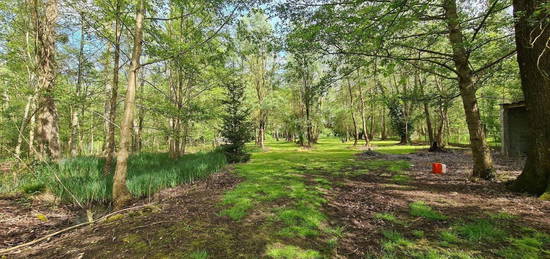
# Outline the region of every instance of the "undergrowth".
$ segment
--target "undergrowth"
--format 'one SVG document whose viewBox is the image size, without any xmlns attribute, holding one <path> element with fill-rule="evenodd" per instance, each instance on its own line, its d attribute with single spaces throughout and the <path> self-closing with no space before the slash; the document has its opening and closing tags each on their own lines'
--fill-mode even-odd
<svg viewBox="0 0 550 259">
<path fill-rule="evenodd" d="M 112 175 L 104 175 L 102 171 L 104 159 L 95 157 L 82 157 L 71 159 L 67 159 L 55 164 L 44 164 L 36 166 L 34 173 L 21 174 L 17 179 L 2 179 L 0 192 L 23 192 L 29 194 L 37 194 L 48 190 L 63 202 L 87 205 L 94 203 L 103 203 L 111 201 L 112 183 Z M 204 178 L 221 169 L 226 163 L 224 155 L 216 152 L 188 154 L 178 159 L 171 159 L 167 154 L 153 153 L 142 153 L 131 156 L 129 160 L 127 184 L 128 188 L 134 197 L 145 197 L 153 194 L 161 189 L 172 187 Z"/>
</svg>

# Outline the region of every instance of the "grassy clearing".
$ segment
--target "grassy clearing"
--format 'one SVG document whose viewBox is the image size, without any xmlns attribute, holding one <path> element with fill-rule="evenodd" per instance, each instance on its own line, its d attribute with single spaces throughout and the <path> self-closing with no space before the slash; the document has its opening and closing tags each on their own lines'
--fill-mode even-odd
<svg viewBox="0 0 550 259">
<path fill-rule="evenodd" d="M 343 144 L 337 139 L 323 139 L 311 149 L 305 150 L 292 143 L 269 142 L 267 152 L 255 152 L 250 163 L 238 165 L 235 172 L 246 180 L 234 189 L 225 194 L 222 204 L 225 208 L 221 213 L 237 221 L 242 220 L 255 211 L 265 216 L 270 226 L 276 226 L 276 230 L 269 234 L 275 245 L 269 246 L 266 253 L 275 258 L 307 258 L 330 257 L 333 249 L 337 245 L 338 239 L 342 234 L 342 229 L 328 226 L 327 217 L 321 210 L 322 206 L 327 202 L 324 197 L 325 192 L 333 187 L 336 181 L 345 177 L 353 177 L 377 170 L 385 170 L 393 174 L 398 174 L 411 166 L 406 161 L 358 160 L 354 156 L 358 151 L 349 144 Z M 294 245 L 303 243 L 298 240 L 310 240 L 315 239 L 325 244 L 320 247 L 302 247 Z M 402 148 L 399 152 L 406 152 Z"/>
<path fill-rule="evenodd" d="M 102 158 L 92 157 L 83 157 L 72 159 L 64 160 L 56 164 L 38 165 L 34 174 L 26 174 L 16 179 L 4 179 L 0 188 L 0 192 L 11 192 L 18 191 L 30 194 L 34 194 L 49 191 L 64 202 L 85 204 L 109 202 L 111 198 L 112 184 L 112 176 L 103 175 L 102 170 L 104 162 Z M 175 160 L 169 158 L 167 154 L 144 153 L 132 156 L 129 161 L 127 182 L 130 192 L 136 197 L 143 197 L 151 195 L 161 189 L 172 187 L 204 178 L 213 173 L 220 170 L 226 163 L 224 155 L 217 152 L 189 154 Z"/>
</svg>

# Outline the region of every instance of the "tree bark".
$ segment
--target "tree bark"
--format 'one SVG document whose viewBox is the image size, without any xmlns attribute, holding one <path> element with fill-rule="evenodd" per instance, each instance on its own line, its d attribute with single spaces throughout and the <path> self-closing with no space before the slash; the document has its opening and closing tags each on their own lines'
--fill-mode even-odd
<svg viewBox="0 0 550 259">
<path fill-rule="evenodd" d="M 37 38 L 37 52 L 38 62 L 37 66 L 38 84 L 38 94 L 37 99 L 38 105 L 37 109 L 38 121 L 37 129 L 41 148 L 41 159 L 46 160 L 57 160 L 61 158 L 58 123 L 58 116 L 54 98 L 54 91 L 56 82 L 56 58 L 55 60 L 56 50 L 55 46 L 56 38 L 56 32 L 55 28 L 58 16 L 58 4 L 57 0 L 33 0 L 32 16 L 34 21 Z"/>
<path fill-rule="evenodd" d="M 104 174 L 110 174 L 111 171 L 116 150 L 115 135 L 115 128 L 117 104 L 118 95 L 119 75 L 120 60 L 121 38 L 121 4 L 120 0 L 116 0 L 115 27 L 114 42 L 113 73 L 110 98 L 108 102 L 109 107 L 108 126 L 107 134 L 105 137 L 106 143 L 104 152 L 106 156 L 105 162 L 103 170 Z"/>
<path fill-rule="evenodd" d="M 456 0 L 446 0 L 444 5 L 449 34 L 449 38 L 453 52 L 453 59 L 458 77 L 458 82 L 465 112 L 468 128 L 474 164 L 472 177 L 479 178 L 487 180 L 491 180 L 495 178 L 495 172 L 491 155 L 490 150 L 487 144 L 480 117 L 476 94 L 476 88 L 474 84 L 474 75 L 472 70 L 469 65 L 468 55 L 465 46 L 464 38 L 462 32 L 457 11 L 457 7 Z"/>
<path fill-rule="evenodd" d="M 358 143 L 359 133 L 356 118 L 355 114 L 354 101 L 353 94 L 350 81 L 349 78 L 347 83 L 350 99 L 350 110 L 354 128 L 354 136 L 353 134 L 354 140 L 354 144 L 352 145 L 356 146 Z M 346 134 L 346 140 L 347 138 L 347 132 Z"/>
<path fill-rule="evenodd" d="M 137 80 L 140 67 L 140 58 L 142 51 L 143 28 L 145 12 L 144 1 L 146 0 L 137 0 L 136 21 L 134 35 L 134 44 L 132 54 L 130 67 L 128 73 L 128 81 L 123 118 L 123 120 L 121 125 L 120 148 L 117 154 L 117 161 L 113 184 L 113 200 L 116 208 L 120 208 L 126 205 L 131 198 L 131 196 L 126 185 L 127 171 L 129 153 L 131 138 L 131 125 L 133 121 L 135 106 Z"/>
<path fill-rule="evenodd" d="M 108 151 L 107 150 L 108 143 L 109 139 L 109 128 L 111 124 L 110 119 L 110 114 L 111 104 L 110 102 L 112 94 L 112 80 L 106 80 L 104 87 L 104 92 L 105 98 L 104 107 L 103 120 L 104 124 L 103 133 L 103 142 L 102 151 L 104 156 L 106 156 Z M 106 55 L 104 67 L 105 73 L 106 78 L 109 78 L 112 74 L 112 69 L 110 66 L 110 54 L 112 50 L 111 47 L 113 45 L 109 44 Z"/>
<path fill-rule="evenodd" d="M 142 146 L 142 136 L 145 113 L 144 109 L 140 108 L 138 110 L 138 115 L 134 122 L 133 126 L 134 132 L 132 150 L 134 153 L 137 152 L 141 152 Z M 140 96 L 143 96 L 144 86 L 144 81 L 142 76 L 142 79 L 138 91 Z M 143 72 L 142 75 L 143 76 Z"/>
<path fill-rule="evenodd" d="M 514 190 L 526 192 L 537 195 L 541 195 L 541 199 L 550 200 L 550 81 L 550 30 L 545 11 L 543 5 L 549 2 L 545 0 L 513 0 L 514 9 L 517 52 L 517 59 L 519 64 L 522 87 L 527 108 L 530 130 L 530 147 L 523 172 L 513 184 Z"/>
<path fill-rule="evenodd" d="M 381 114 L 381 140 L 386 140 L 387 138 L 386 121 L 385 116 L 386 118 L 386 112 L 384 107 L 382 107 Z"/>
</svg>

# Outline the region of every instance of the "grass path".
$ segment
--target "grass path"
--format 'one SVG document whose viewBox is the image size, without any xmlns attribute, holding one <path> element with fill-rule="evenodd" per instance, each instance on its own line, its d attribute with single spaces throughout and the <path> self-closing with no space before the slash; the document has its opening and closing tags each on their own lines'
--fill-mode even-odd
<svg viewBox="0 0 550 259">
<path fill-rule="evenodd" d="M 230 173 L 217 174 L 204 181 L 163 191 L 156 199 L 158 204 L 148 210 L 135 212 L 102 225 L 72 233 L 55 242 L 44 244 L 22 256 L 74 257 L 183 258 L 487 258 L 543 258 L 549 254 L 550 236 L 546 232 L 530 228 L 517 221 L 517 217 L 508 213 L 466 210 L 458 205 L 463 196 L 450 197 L 447 192 L 435 192 L 428 183 L 411 173 L 414 160 L 401 159 L 401 154 L 407 154 L 426 147 L 420 146 L 398 146 L 393 142 L 375 142 L 377 151 L 388 154 L 387 158 L 359 158 L 356 154 L 360 152 L 349 144 L 344 144 L 335 139 L 323 139 L 313 149 L 305 150 L 292 143 L 268 143 L 267 150 L 254 152 L 250 163 L 237 165 Z M 543 203 L 539 209 L 547 208 Z M 489 204 L 491 199 L 482 200 Z"/>
</svg>

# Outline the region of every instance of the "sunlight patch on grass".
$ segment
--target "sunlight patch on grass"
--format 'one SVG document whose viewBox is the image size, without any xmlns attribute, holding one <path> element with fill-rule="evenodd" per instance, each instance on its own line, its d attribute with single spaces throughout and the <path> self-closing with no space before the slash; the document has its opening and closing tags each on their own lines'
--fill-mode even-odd
<svg viewBox="0 0 550 259">
<path fill-rule="evenodd" d="M 485 219 L 479 219 L 472 223 L 462 224 L 455 227 L 458 234 L 462 237 L 471 242 L 497 242 L 501 241 L 506 237 L 507 233 L 503 230 L 496 226 L 492 221 Z"/>
<path fill-rule="evenodd" d="M 406 224 L 404 222 L 399 219 L 394 215 L 390 213 L 376 213 L 374 216 L 374 218 L 382 220 L 396 224 L 402 225 Z"/>
<path fill-rule="evenodd" d="M 422 201 L 419 201 L 409 204 L 410 214 L 413 216 L 420 217 L 433 220 L 444 220 L 448 217 L 444 215 L 439 212 L 434 210 L 423 202 Z"/>
<path fill-rule="evenodd" d="M 322 258 L 321 254 L 317 251 L 313 250 L 308 250 L 300 248 L 299 247 L 290 245 L 275 244 L 268 246 L 266 254 L 271 257 L 277 259 L 313 259 Z"/>
<path fill-rule="evenodd" d="M 204 251 L 196 251 L 192 253 L 188 256 L 192 259 L 208 259 L 209 257 L 208 252 Z"/>
<path fill-rule="evenodd" d="M 383 249 L 386 251 L 393 251 L 399 249 L 403 249 L 412 248 L 414 245 L 414 243 L 403 237 L 399 232 L 395 231 L 384 231 L 382 232 L 383 236 L 387 239 L 382 244 Z"/>
</svg>

